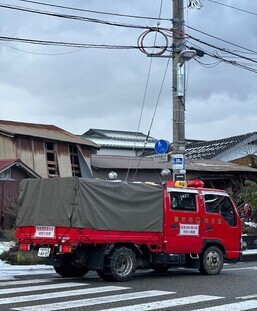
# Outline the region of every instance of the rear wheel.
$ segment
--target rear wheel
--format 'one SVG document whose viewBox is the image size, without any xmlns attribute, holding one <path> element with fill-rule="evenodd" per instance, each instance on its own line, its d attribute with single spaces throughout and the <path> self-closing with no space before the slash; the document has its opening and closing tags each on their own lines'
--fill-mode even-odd
<svg viewBox="0 0 257 311">
<path fill-rule="evenodd" d="M 71 254 L 64 254 L 61 259 L 61 262 L 60 266 L 56 267 L 54 267 L 55 271 L 60 275 L 64 277 L 82 277 L 87 274 L 89 270 L 85 267 L 81 266 L 79 267 L 75 265 L 75 263 L 74 256 Z"/>
<path fill-rule="evenodd" d="M 106 280 L 110 280 L 124 282 L 132 279 L 137 267 L 137 261 L 135 253 L 130 249 L 126 247 L 116 247 L 111 253 L 106 256 L 103 270 L 97 272 L 99 276 Z"/>
<path fill-rule="evenodd" d="M 58 267 L 54 267 L 55 271 L 60 275 L 64 277 L 82 277 L 87 274 L 89 270 L 88 269 L 83 267 L 79 268 L 71 265 L 62 265 Z"/>
<path fill-rule="evenodd" d="M 223 268 L 224 258 L 222 251 L 217 247 L 215 246 L 211 246 L 206 249 L 203 254 L 201 259 L 200 268 L 199 270 L 202 274 L 215 275 L 219 274 Z"/>
<path fill-rule="evenodd" d="M 104 280 L 108 281 L 112 281 L 114 279 L 111 277 L 112 276 L 107 274 L 103 271 L 105 270 L 96 270 L 97 273 L 99 277 L 103 279 Z"/>
</svg>

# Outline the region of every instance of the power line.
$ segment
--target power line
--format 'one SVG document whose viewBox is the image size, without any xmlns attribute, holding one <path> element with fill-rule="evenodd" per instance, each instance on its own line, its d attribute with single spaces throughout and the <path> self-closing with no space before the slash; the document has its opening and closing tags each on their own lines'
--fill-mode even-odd
<svg viewBox="0 0 257 311">
<path fill-rule="evenodd" d="M 4 37 L 0 36 L 0 41 L 5 41 L 9 42 L 13 41 L 23 43 L 39 45 L 48 46 L 55 46 L 70 47 L 68 48 L 74 47 L 82 49 L 89 48 L 107 49 L 120 50 L 136 50 L 141 48 L 137 46 L 105 45 L 99 44 L 77 43 L 71 42 L 49 41 L 37 40 L 21 38 L 8 37 Z M 204 49 L 204 53 L 207 55 L 223 61 L 223 62 L 248 70 L 257 74 L 257 70 L 238 63 L 235 61 L 230 60 L 226 60 L 225 58 L 218 55 L 214 55 Z M 257 63 L 257 61 L 228 51 L 223 48 L 219 48 L 215 46 L 194 38 L 190 38 L 208 46 L 218 49 L 226 53 L 230 53 L 235 56 Z M 147 48 L 156 48 L 160 49 L 164 46 L 148 46 Z"/>
<path fill-rule="evenodd" d="M 252 67 L 248 67 L 248 66 L 252 66 L 254 64 L 249 64 L 246 66 L 245 64 L 241 63 L 239 63 L 233 60 L 229 60 L 220 55 L 212 53 L 201 47 L 190 42 L 189 41 L 190 47 L 187 43 L 186 47 L 189 48 L 191 48 L 191 46 L 195 46 L 197 49 L 201 49 L 207 56 L 214 58 L 218 60 L 216 63 L 207 64 L 202 62 L 197 58 L 194 58 L 194 60 L 202 66 L 207 68 L 211 68 L 216 66 L 222 62 L 238 67 L 242 69 L 247 70 L 252 72 L 257 73 L 257 70 L 250 68 Z M 226 57 L 230 57 L 229 58 L 233 57 L 237 59 L 239 58 L 235 56 L 231 56 L 227 55 Z"/>
<path fill-rule="evenodd" d="M 190 26 L 186 25 L 184 25 L 188 28 L 205 35 L 215 39 L 231 45 L 239 48 L 243 50 L 245 50 L 249 52 L 251 52 L 255 54 L 257 54 L 257 51 L 252 50 L 236 44 L 220 38 L 215 36 L 202 31 L 194 28 Z"/>
<path fill-rule="evenodd" d="M 226 63 L 240 68 L 255 73 L 257 73 L 257 69 L 252 68 L 239 63 L 235 61 L 225 59 L 225 58 L 218 55 L 213 54 L 209 52 L 205 51 L 205 54 L 211 57 L 222 61 Z"/>
<path fill-rule="evenodd" d="M 55 41 L 51 41 L 37 40 L 21 38 L 10 37 L 6 37 L 0 36 L 0 41 L 5 41 L 9 42 L 13 41 L 23 43 L 39 45 L 48 46 L 56 46 L 69 47 L 83 48 L 83 49 L 87 48 L 91 48 L 121 50 L 136 50 L 142 48 L 139 46 L 135 46 L 113 45 L 93 44 L 83 43 L 65 42 Z M 257 70 L 231 60 L 227 60 L 223 57 L 216 55 L 214 55 L 207 51 L 204 51 L 205 54 L 218 59 L 235 66 L 257 73 Z M 252 62 L 257 63 L 257 61 L 237 54 L 227 50 L 223 48 L 218 47 L 203 41 L 199 39 L 194 38 L 190 36 L 190 38 L 210 47 L 221 50 L 221 51 L 234 56 L 245 59 Z M 147 48 L 155 48 L 162 49 L 164 46 L 148 46 Z"/>
<path fill-rule="evenodd" d="M 70 15 L 45 11 L 32 9 L 18 6 L 2 4 L 0 4 L 0 7 L 8 9 L 16 10 L 25 12 L 30 13 L 43 15 L 61 18 L 77 20 L 87 22 L 102 24 L 112 26 L 122 27 L 138 29 L 153 29 L 168 30 L 167 28 L 155 27 L 154 27 L 139 25 L 128 24 L 115 22 L 111 22 L 99 19 L 92 18 L 75 15 Z"/>
<path fill-rule="evenodd" d="M 82 50 L 80 49 L 82 48 L 79 48 L 75 50 L 66 52 L 58 53 L 48 53 L 34 52 L 28 51 L 21 49 L 5 44 L 4 45 L 1 41 L 0 44 L 1 45 L 17 51 L 29 54 L 37 55 L 52 56 L 57 56 L 70 54 L 75 53 Z"/>
<path fill-rule="evenodd" d="M 249 14 L 257 16 L 257 13 L 256 13 L 242 9 L 229 5 L 222 3 L 221 3 L 217 1 L 211 0 L 206 0 L 210 2 L 211 2 L 227 7 L 243 12 Z"/>
<path fill-rule="evenodd" d="M 257 63 L 257 61 L 254 61 L 256 60 L 250 58 L 236 53 L 229 50 L 225 48 L 221 48 L 209 43 L 203 41 L 199 39 L 195 38 L 190 35 L 188 35 L 189 38 L 196 41 L 201 43 L 203 44 L 219 50 L 226 53 L 236 56 L 240 58 L 246 59 L 246 60 Z"/>
<path fill-rule="evenodd" d="M 107 12 L 92 10 L 77 8 L 65 6 L 60 6 L 60 5 L 44 3 L 36 1 L 28 0 L 20 0 L 21 2 L 25 2 L 35 4 L 51 7 L 59 8 L 64 9 L 72 10 L 82 12 L 84 12 L 96 14 L 100 14 L 114 16 L 131 18 L 140 19 L 155 20 L 155 22 L 158 18 L 158 20 L 167 21 L 171 21 L 171 19 L 158 17 L 141 16 L 137 15 L 122 14 L 110 12 Z"/>
<path fill-rule="evenodd" d="M 14 37 L 10 37 L 0 36 L 0 41 L 11 41 L 29 44 L 41 45 L 50 46 L 60 46 L 67 47 L 86 48 L 113 49 L 136 50 L 141 48 L 142 47 L 136 46 L 116 45 L 93 44 L 85 43 L 80 43 L 68 42 L 41 40 L 22 38 Z M 154 48 L 161 49 L 165 47 L 163 46 L 149 46 L 145 48 Z"/>
</svg>

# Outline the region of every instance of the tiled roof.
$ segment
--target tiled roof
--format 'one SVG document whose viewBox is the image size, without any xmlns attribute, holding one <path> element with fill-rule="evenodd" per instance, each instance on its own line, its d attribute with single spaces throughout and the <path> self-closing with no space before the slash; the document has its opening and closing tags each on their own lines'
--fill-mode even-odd
<svg viewBox="0 0 257 311">
<path fill-rule="evenodd" d="M 115 148 L 136 149 L 153 149 L 156 139 L 150 136 L 149 137 L 141 132 L 121 131 L 111 130 L 95 129 L 91 129 L 82 135 L 83 138 L 93 141 L 96 144 L 106 148 Z"/>
<path fill-rule="evenodd" d="M 235 147 L 240 144 L 244 143 L 246 144 L 251 142 L 257 140 L 257 132 L 251 132 L 253 133 L 249 133 L 242 135 L 230 137 L 218 140 L 206 141 L 201 142 L 191 143 L 186 146 L 186 155 L 187 159 L 212 159 L 216 158 L 223 153 L 228 150 Z"/>
<path fill-rule="evenodd" d="M 147 169 L 151 170 L 168 168 L 172 170 L 171 161 L 163 163 L 156 162 L 152 159 L 147 157 L 141 158 L 136 157 L 114 156 L 99 155 L 91 154 L 91 163 L 92 167 L 102 169 L 126 169 L 129 167 L 132 169 Z M 251 167 L 244 166 L 229 162 L 208 160 L 186 160 L 186 169 L 189 171 L 212 172 L 248 172 L 257 173 L 257 169 L 249 168 Z"/>
</svg>

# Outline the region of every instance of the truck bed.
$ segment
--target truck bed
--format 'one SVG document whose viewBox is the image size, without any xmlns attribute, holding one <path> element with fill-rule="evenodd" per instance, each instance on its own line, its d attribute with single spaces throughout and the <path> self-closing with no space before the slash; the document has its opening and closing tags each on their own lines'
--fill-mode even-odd
<svg viewBox="0 0 257 311">
<path fill-rule="evenodd" d="M 39 236 L 36 226 L 23 226 L 16 229 L 16 235 L 18 241 L 22 244 L 31 244 L 32 247 L 37 245 L 46 245 L 53 246 L 58 244 L 67 245 L 77 246 L 80 244 L 101 244 L 124 243 L 128 242 L 129 243 L 142 244 L 146 245 L 154 252 L 160 251 L 162 247 L 162 240 L 163 232 L 138 232 L 134 231 L 128 232 L 129 231 L 98 230 L 81 228 L 59 227 L 48 227 L 53 228 L 54 232 L 52 237 L 47 236 L 47 234 L 40 234 L 43 236 Z"/>
</svg>

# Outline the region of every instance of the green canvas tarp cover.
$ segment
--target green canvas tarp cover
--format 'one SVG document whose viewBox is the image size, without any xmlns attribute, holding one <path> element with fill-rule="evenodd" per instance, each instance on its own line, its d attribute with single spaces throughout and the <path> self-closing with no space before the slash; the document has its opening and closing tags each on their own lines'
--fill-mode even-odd
<svg viewBox="0 0 257 311">
<path fill-rule="evenodd" d="M 100 230 L 142 231 L 153 232 L 161 232 L 163 229 L 163 190 L 161 185 L 151 185 L 143 183 L 137 183 L 113 182 L 94 179 L 87 179 L 75 177 L 68 177 L 66 178 L 40 179 L 26 179 L 21 182 L 20 191 L 17 204 L 17 208 L 18 212 L 16 222 L 16 226 L 36 226 L 40 225 L 49 226 L 57 226 L 81 228 L 88 228 Z"/>
</svg>

